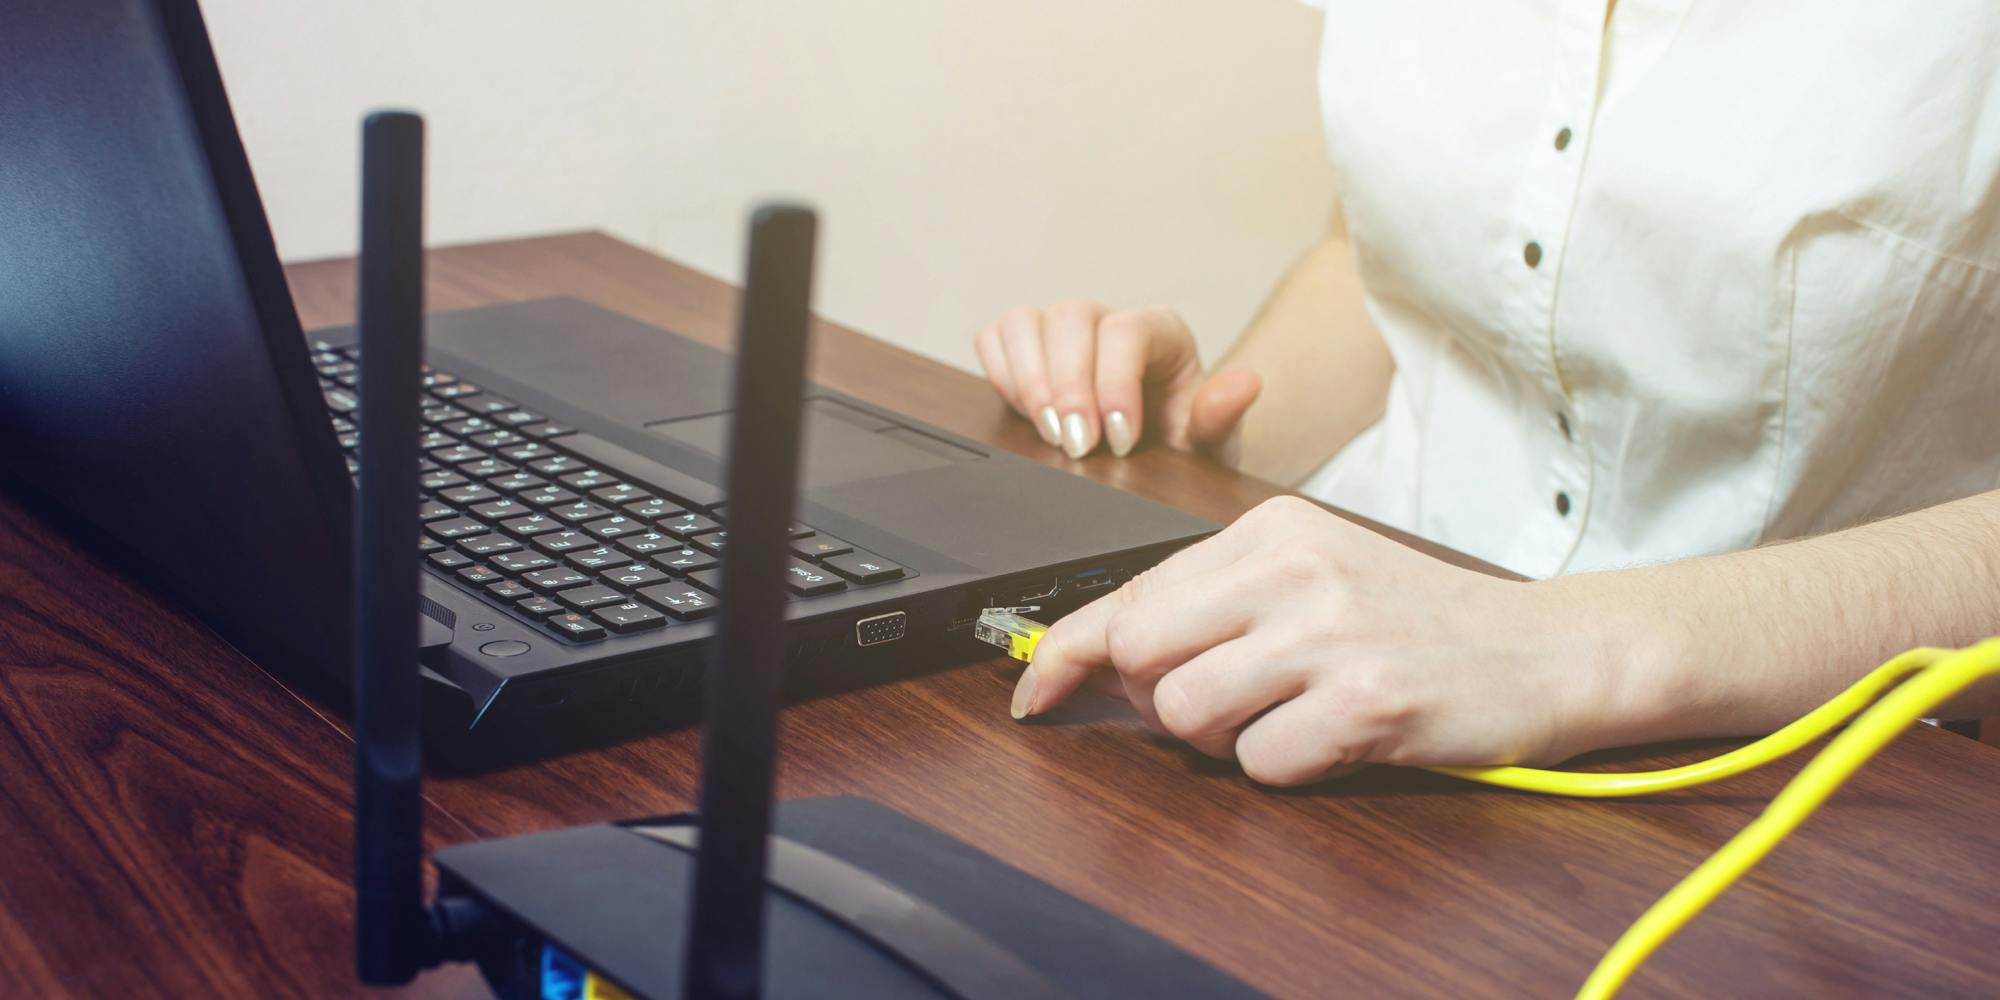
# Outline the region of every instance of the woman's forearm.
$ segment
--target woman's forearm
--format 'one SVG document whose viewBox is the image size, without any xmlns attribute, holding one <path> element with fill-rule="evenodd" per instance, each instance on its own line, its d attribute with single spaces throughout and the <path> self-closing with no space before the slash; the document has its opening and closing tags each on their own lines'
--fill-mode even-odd
<svg viewBox="0 0 2000 1000">
<path fill-rule="evenodd" d="M 1345 233 L 1337 231 L 1293 266 L 1220 364 L 1250 368 L 1263 377 L 1263 392 L 1243 421 L 1240 467 L 1252 474 L 1291 486 L 1298 483 L 1381 415 L 1394 364 L 1365 307 L 1361 283 Z"/>
<path fill-rule="evenodd" d="M 1894 654 L 1916 646 L 1961 646 L 2000 632 L 2000 492 L 1993 492 L 1816 538 L 1652 567 L 1558 578 L 1540 583 L 1591 625 L 1596 648 L 1619 660 L 1607 718 L 1619 729 L 1608 742 L 1628 744 L 1668 739 L 1765 733 L 1804 713 Z M 2000 684 L 1977 685 L 1939 713 L 1963 718 L 2000 714 Z"/>
</svg>

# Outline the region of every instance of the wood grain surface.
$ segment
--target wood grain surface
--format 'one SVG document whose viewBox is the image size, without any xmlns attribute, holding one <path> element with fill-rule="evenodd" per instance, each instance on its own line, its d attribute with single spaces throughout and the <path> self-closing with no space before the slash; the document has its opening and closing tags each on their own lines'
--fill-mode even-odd
<svg viewBox="0 0 2000 1000">
<path fill-rule="evenodd" d="M 783 713 L 780 795 L 862 794 L 903 810 L 1185 947 L 1261 988 L 1281 996 L 1553 996 L 1571 993 L 1602 951 L 1645 906 L 1749 820 L 1797 766 L 1785 763 L 1721 787 L 1638 801 L 1569 801 L 1490 791 L 1422 773 L 1379 769 L 1321 787 L 1282 793 L 1258 789 L 1232 770 L 1154 738 L 1119 704 L 1086 697 L 1037 723 L 1015 724 L 1006 712 L 1014 672 L 1001 661 L 913 677 L 792 706 Z M 12 499 L 0 496 L 0 996 L 350 996 L 348 741 L 344 719 L 240 654 Z M 1650 962 L 1630 987 L 1631 996 L 1992 995 L 1999 992 L 2000 749 L 1919 726 L 1858 776 L 1820 815 Z M 825 323 L 816 331 L 815 377 L 824 384 L 1221 522 L 1277 492 L 1272 486 L 1163 451 L 1071 462 L 1045 446 L 968 375 Z M 430 308 L 445 309 L 555 294 L 575 295 L 714 344 L 725 343 L 735 298 L 729 286 L 601 235 L 581 234 L 435 250 L 431 255 Z M 698 734 L 686 729 L 499 773 L 433 779 L 427 790 L 432 845 L 691 808 Z M 353 266 L 333 260 L 289 268 L 300 313 L 310 328 L 352 319 Z M 420 996 L 481 996 L 477 975 L 462 967 L 430 973 L 405 992 Z M 1625 754 L 1617 763 L 1680 761 L 1715 749 L 1682 747 Z"/>
</svg>

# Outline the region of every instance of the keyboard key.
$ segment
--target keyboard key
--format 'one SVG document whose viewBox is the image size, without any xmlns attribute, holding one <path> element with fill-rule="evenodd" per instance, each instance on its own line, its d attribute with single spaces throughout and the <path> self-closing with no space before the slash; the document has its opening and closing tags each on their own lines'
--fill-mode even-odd
<svg viewBox="0 0 2000 1000">
<path fill-rule="evenodd" d="M 480 586 L 501 581 L 504 577 L 498 572 L 486 564 L 480 563 L 475 563 L 457 571 L 457 576 L 469 584 Z"/>
<path fill-rule="evenodd" d="M 426 554 L 438 551 L 444 548 L 443 543 L 427 535 L 423 535 L 420 539 L 419 554 Z"/>
<path fill-rule="evenodd" d="M 590 619 L 580 614 L 571 613 L 552 617 L 546 623 L 572 640 L 581 641 L 590 641 L 604 638 L 606 632 L 604 628 Z"/>
<path fill-rule="evenodd" d="M 344 433 L 356 429 L 354 422 L 346 417 L 335 416 L 331 418 L 332 426 L 337 433 Z"/>
<path fill-rule="evenodd" d="M 454 570 L 471 565 L 472 561 L 469 557 L 452 550 L 444 550 L 431 553 L 427 558 L 431 564 L 447 570 Z"/>
<path fill-rule="evenodd" d="M 592 498 L 601 503 L 611 506 L 620 506 L 650 499 L 648 491 L 632 484 L 620 482 L 613 485 L 596 489 L 590 491 Z"/>
<path fill-rule="evenodd" d="M 644 522 L 621 515 L 614 516 L 591 522 L 583 525 L 584 530 L 600 538 L 609 540 L 624 535 L 638 533 L 645 530 Z"/>
<path fill-rule="evenodd" d="M 694 571 L 686 574 L 686 580 L 710 592 L 718 595 L 722 592 L 721 569 L 718 567 L 705 570 Z"/>
<path fill-rule="evenodd" d="M 840 578 L 820 567 L 806 562 L 794 560 L 787 566 L 786 583 L 793 592 L 805 596 L 814 596 L 838 591 L 845 588 L 845 583 Z"/>
<path fill-rule="evenodd" d="M 427 454 L 434 451 L 452 447 L 461 443 L 456 438 L 438 431 L 433 430 L 427 432 L 419 438 L 419 449 Z"/>
<path fill-rule="evenodd" d="M 692 620 L 713 612 L 719 605 L 718 599 L 711 595 L 690 587 L 673 585 L 659 585 L 642 589 L 639 595 L 648 602 L 681 620 Z"/>
<path fill-rule="evenodd" d="M 651 521 L 656 519 L 681 515 L 687 512 L 677 504 L 655 498 L 648 498 L 636 502 L 625 504 L 624 509 L 628 515 Z"/>
<path fill-rule="evenodd" d="M 532 541 L 535 547 L 551 554 L 560 554 L 576 549 L 593 547 L 599 544 L 597 539 L 582 532 L 570 529 L 563 529 L 558 531 L 535 535 Z"/>
<path fill-rule="evenodd" d="M 727 530 L 720 530 L 693 537 L 692 542 L 695 546 L 713 555 L 720 557 L 722 554 L 727 541 Z"/>
<path fill-rule="evenodd" d="M 526 471 L 518 470 L 502 476 L 488 478 L 485 482 L 488 487 L 503 493 L 516 494 L 547 486 L 547 481 Z"/>
<path fill-rule="evenodd" d="M 484 558 L 491 555 L 519 550 L 522 546 L 517 540 L 500 534 L 487 534 L 460 539 L 457 543 L 457 547 L 468 555 L 478 558 Z"/>
<path fill-rule="evenodd" d="M 332 388 L 324 390 L 323 394 L 328 408 L 338 414 L 346 414 L 351 413 L 358 409 L 359 403 L 358 397 L 352 390 L 345 388 Z"/>
<path fill-rule="evenodd" d="M 618 478 L 604 471 L 593 469 L 586 470 L 559 477 L 559 481 L 570 488 L 582 492 L 588 492 L 601 488 L 618 484 Z"/>
<path fill-rule="evenodd" d="M 438 537 L 446 539 L 454 539 L 483 533 L 489 530 L 483 523 L 466 518 L 461 517 L 448 520 L 432 522 L 426 526 L 426 530 Z"/>
<path fill-rule="evenodd" d="M 521 432 L 531 437 L 543 439 L 548 439 L 576 433 L 574 428 L 551 422 L 521 426 Z"/>
<path fill-rule="evenodd" d="M 666 571 L 643 564 L 632 564 L 600 573 L 600 579 L 611 585 L 628 589 L 670 582 L 671 577 Z"/>
<path fill-rule="evenodd" d="M 475 505 L 470 511 L 473 515 L 489 520 L 501 520 L 535 514 L 535 509 L 516 500 L 503 498 Z"/>
<path fill-rule="evenodd" d="M 500 524 L 501 529 L 518 537 L 527 538 L 563 529 L 562 522 L 539 513 L 505 521 Z"/>
<path fill-rule="evenodd" d="M 471 396 L 477 394 L 481 391 L 478 386 L 468 382 L 458 382 L 450 384 L 440 385 L 431 389 L 433 395 L 443 399 L 456 399 Z"/>
<path fill-rule="evenodd" d="M 655 522 L 658 528 L 678 538 L 686 539 L 703 533 L 720 529 L 720 524 L 706 515 L 692 512 L 667 518 Z"/>
<path fill-rule="evenodd" d="M 490 502 L 501 498 L 497 492 L 481 484 L 472 483 L 439 491 L 438 496 L 447 502 L 463 507 Z"/>
<path fill-rule="evenodd" d="M 658 532 L 647 531 L 624 535 L 616 539 L 616 546 L 639 557 L 646 557 L 655 553 L 681 548 L 680 542 Z"/>
<path fill-rule="evenodd" d="M 705 552 L 689 547 L 669 549 L 653 555 L 653 563 L 680 575 L 712 568 L 718 565 L 716 558 Z"/>
<path fill-rule="evenodd" d="M 419 502 L 419 518 L 422 523 L 451 517 L 459 513 L 456 509 L 447 504 L 434 500 L 425 500 Z"/>
<path fill-rule="evenodd" d="M 474 461 L 488 457 L 486 452 L 462 444 L 447 448 L 432 449 L 429 453 L 436 460 L 447 465 L 457 465 L 464 462 Z"/>
<path fill-rule="evenodd" d="M 458 381 L 456 376 L 440 370 L 430 369 L 426 366 L 425 372 L 419 382 L 424 388 L 429 389 L 450 385 Z"/>
<path fill-rule="evenodd" d="M 552 557 L 532 551 L 515 551 L 495 555 L 489 560 L 490 564 L 506 573 L 515 575 L 542 570 L 557 565 Z"/>
<path fill-rule="evenodd" d="M 511 581 L 504 581 L 499 583 L 491 584 L 486 589 L 488 594 L 495 598 L 505 601 L 513 601 L 533 596 L 533 590 Z"/>
<path fill-rule="evenodd" d="M 542 423 L 547 419 L 540 414 L 533 411 L 522 409 L 516 409 L 498 414 L 497 419 L 506 424 L 515 426 Z"/>
<path fill-rule="evenodd" d="M 539 596 L 534 596 L 516 602 L 516 607 L 528 615 L 539 617 L 546 617 L 552 615 L 567 613 L 567 609 L 550 598 Z"/>
<path fill-rule="evenodd" d="M 468 439 L 471 444 L 489 450 L 509 447 L 525 443 L 527 439 L 511 431 L 505 430 L 495 430 L 489 432 L 471 435 Z"/>
<path fill-rule="evenodd" d="M 561 454 L 547 445 L 537 441 L 526 441 L 521 443 L 498 447 L 499 454 L 504 458 L 519 463 L 528 463 L 544 460 Z"/>
<path fill-rule="evenodd" d="M 597 585 L 588 585 L 565 589 L 555 595 L 557 600 L 577 610 L 586 610 L 603 605 L 622 603 L 628 599 L 625 595 L 607 586 Z"/>
<path fill-rule="evenodd" d="M 666 624 L 667 616 L 647 605 L 635 601 L 596 609 L 591 616 L 614 632 L 624 634 L 662 627 Z"/>
<path fill-rule="evenodd" d="M 791 539 L 801 539 L 816 534 L 815 529 L 812 528 L 799 522 L 793 522 L 788 529 L 788 537 Z"/>
<path fill-rule="evenodd" d="M 829 557 L 823 561 L 826 567 L 855 582 L 865 584 L 882 582 L 899 578 L 905 574 L 905 567 L 863 550 L 856 550 L 850 553 Z"/>
<path fill-rule="evenodd" d="M 359 445 L 359 435 L 358 430 L 337 434 L 337 443 L 342 449 L 350 451 L 356 450 Z"/>
<path fill-rule="evenodd" d="M 550 514 L 572 524 L 593 521 L 611 514 L 612 510 L 586 500 L 580 500 L 573 503 L 552 506 L 547 510 Z"/>
<path fill-rule="evenodd" d="M 424 407 L 422 411 L 422 419 L 426 424 L 435 425 L 466 417 L 466 412 L 448 404 L 439 402 Z"/>
<path fill-rule="evenodd" d="M 454 403 L 474 413 L 488 416 L 502 413 L 515 409 L 515 404 L 508 400 L 489 394 L 479 394 L 457 398 Z"/>
<path fill-rule="evenodd" d="M 457 467 L 459 472 L 476 479 L 487 479 L 503 476 L 516 471 L 516 465 L 493 457 L 488 457 L 470 462 L 460 463 Z"/>
<path fill-rule="evenodd" d="M 545 476 L 560 476 L 583 471 L 589 468 L 584 462 L 567 455 L 556 455 L 556 456 L 529 464 L 529 468 Z"/>
<path fill-rule="evenodd" d="M 543 487 L 523 491 L 517 495 L 518 499 L 537 507 L 549 507 L 574 502 L 580 499 L 577 494 L 551 484 Z"/>
<path fill-rule="evenodd" d="M 500 429 L 496 423 L 483 417 L 474 416 L 441 425 L 439 429 L 446 433 L 461 437 Z"/>
<path fill-rule="evenodd" d="M 584 585 L 591 582 L 591 577 L 586 574 L 567 567 L 553 567 L 524 574 L 523 582 L 539 589 L 552 591 Z"/>
<path fill-rule="evenodd" d="M 435 491 L 466 483 L 466 479 L 454 471 L 442 469 L 422 475 L 419 481 L 421 488 L 430 491 Z"/>
<path fill-rule="evenodd" d="M 593 549 L 580 549 L 567 552 L 564 557 L 570 564 L 586 570 L 598 571 L 627 564 L 632 561 L 630 556 L 608 546 L 601 546 Z"/>
<path fill-rule="evenodd" d="M 791 544 L 792 551 L 803 557 L 814 559 L 843 554 L 853 551 L 852 546 L 842 540 L 829 535 L 819 534 L 806 539 L 796 541 Z"/>
</svg>

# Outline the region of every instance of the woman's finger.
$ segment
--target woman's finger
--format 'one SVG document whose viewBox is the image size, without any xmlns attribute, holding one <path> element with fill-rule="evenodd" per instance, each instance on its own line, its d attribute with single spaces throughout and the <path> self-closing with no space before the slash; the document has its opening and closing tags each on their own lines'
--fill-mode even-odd
<svg viewBox="0 0 2000 1000">
<path fill-rule="evenodd" d="M 1001 323 L 1000 337 L 1006 361 L 1013 377 L 1021 412 L 1034 423 L 1047 444 L 1060 447 L 1061 437 L 1060 422 L 1052 405 L 1042 334 L 1042 314 L 1030 307 L 1017 307 L 1006 314 Z"/>
<path fill-rule="evenodd" d="M 1081 458 L 1095 448 L 1099 438 L 1099 417 L 1094 383 L 1097 323 L 1103 309 L 1093 303 L 1077 301 L 1056 304 L 1045 312 L 1042 331 L 1050 388 L 1050 403 L 1058 417 L 1063 450 L 1072 458 Z"/>
</svg>

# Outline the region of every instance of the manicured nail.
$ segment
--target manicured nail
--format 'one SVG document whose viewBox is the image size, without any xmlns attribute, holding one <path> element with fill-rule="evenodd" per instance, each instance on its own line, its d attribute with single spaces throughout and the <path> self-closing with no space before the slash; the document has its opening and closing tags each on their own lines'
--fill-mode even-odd
<svg viewBox="0 0 2000 1000">
<path fill-rule="evenodd" d="M 1063 450 L 1073 459 L 1081 458 L 1090 450 L 1090 444 L 1086 438 L 1087 426 L 1082 415 L 1078 413 L 1071 413 L 1063 418 Z"/>
<path fill-rule="evenodd" d="M 1023 672 L 1012 697 L 1011 714 L 1014 719 L 1021 719 L 1029 715 L 1033 707 L 1033 699 L 1036 682 L 1036 671 L 1031 666 Z"/>
<path fill-rule="evenodd" d="M 1060 420 L 1056 412 L 1052 406 L 1044 406 L 1038 414 L 1038 429 L 1047 444 L 1054 446 L 1060 446 L 1062 430 Z"/>
<path fill-rule="evenodd" d="M 1104 430 L 1106 439 L 1113 453 L 1120 458 L 1130 454 L 1136 442 L 1129 420 L 1122 411 L 1112 411 L 1104 415 Z"/>
</svg>

